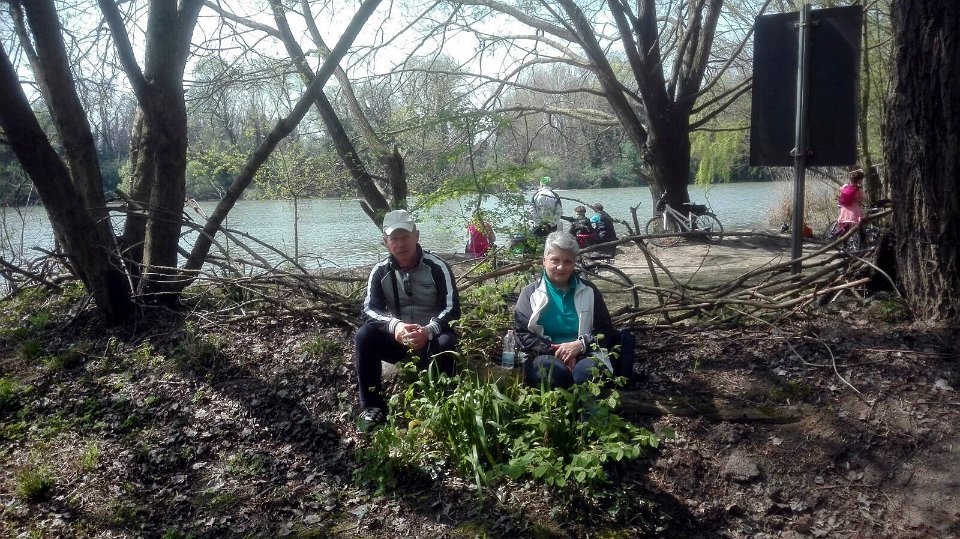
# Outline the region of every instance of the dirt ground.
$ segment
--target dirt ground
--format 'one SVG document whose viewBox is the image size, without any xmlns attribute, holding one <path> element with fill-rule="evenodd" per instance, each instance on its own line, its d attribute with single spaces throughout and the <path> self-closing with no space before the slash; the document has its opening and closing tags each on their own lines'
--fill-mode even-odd
<svg viewBox="0 0 960 539">
<path fill-rule="evenodd" d="M 957 330 L 898 321 L 893 302 L 876 301 L 866 304 L 836 302 L 819 311 L 799 314 L 778 324 L 704 329 L 695 326 L 639 328 L 636 385 L 624 391 L 624 416 L 667 437 L 654 455 L 610 467 L 612 489 L 644 501 L 624 513 L 605 506 L 564 507 L 544 488 L 503 483 L 481 502 L 465 480 L 450 474 L 435 481 L 413 481 L 381 496 L 353 483 L 357 450 L 365 441 L 355 430 L 356 400 L 349 330 L 285 315 L 224 325 L 194 314 L 155 312 L 129 328 L 103 328 L 92 314 L 64 312 L 43 331 L 43 347 L 50 354 L 69 349 L 81 351 L 64 369 L 23 358 L 12 335 L 0 335 L 0 377 L 22 381 L 26 388 L 0 404 L 0 537 L 725 537 L 960 538 L 960 371 Z M 656 253 L 679 274 L 683 261 L 712 273 L 737 271 L 784 256 L 781 249 L 723 242 L 705 263 L 693 262 L 695 246 Z M 25 470 L 45 464 L 56 478 L 46 498 L 30 501 L 17 492 Z"/>
<path fill-rule="evenodd" d="M 959 380 L 955 335 L 917 327 L 887 325 L 856 314 L 842 312 L 823 319 L 815 319 L 761 331 L 659 332 L 644 336 L 647 361 L 642 366 L 645 377 L 638 398 L 661 403 L 673 414 L 660 417 L 654 425 L 672 427 L 678 434 L 648 470 L 649 487 L 680 507 L 691 524 L 689 531 L 710 530 L 701 536 L 754 537 L 955 537 L 960 533 L 960 403 L 953 388 Z"/>
<path fill-rule="evenodd" d="M 672 247 L 649 246 L 650 253 L 654 256 L 682 282 L 696 286 L 702 286 L 728 281 L 749 271 L 765 268 L 791 260 L 790 235 L 766 231 L 730 231 L 729 234 L 744 234 L 724 237 L 718 244 L 712 244 L 684 241 Z M 615 262 L 616 266 L 642 283 L 649 283 L 650 278 L 647 262 L 640 249 L 630 242 L 619 247 Z M 805 242 L 802 251 L 804 255 L 815 253 L 823 247 L 817 242 Z"/>
</svg>

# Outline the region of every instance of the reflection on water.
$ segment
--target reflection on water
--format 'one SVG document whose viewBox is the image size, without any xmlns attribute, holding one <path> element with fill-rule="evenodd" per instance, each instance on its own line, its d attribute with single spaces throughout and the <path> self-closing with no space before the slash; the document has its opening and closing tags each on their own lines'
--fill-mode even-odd
<svg viewBox="0 0 960 539">
<path fill-rule="evenodd" d="M 327 199 L 312 199 L 299 201 L 299 252 L 307 268 L 355 267 L 371 264 L 386 255 L 379 232 L 355 200 Z M 740 183 L 713 185 L 708 190 L 695 186 L 690 186 L 690 195 L 693 202 L 710 204 L 726 229 L 768 228 L 767 210 L 791 190 L 788 183 Z M 289 201 L 240 201 L 231 212 L 226 227 L 246 233 L 289 254 L 293 254 L 293 204 Z M 53 242 L 49 224 L 42 208 L 0 208 L 1 253 L 8 261 L 24 249 L 35 247 L 51 250 Z M 422 246 L 437 252 L 453 252 L 461 250 L 466 240 L 464 225 L 470 209 L 456 202 L 449 202 L 419 216 Z M 642 224 L 652 213 L 653 204 L 647 187 L 558 191 L 561 197 L 592 203 L 601 202 L 611 216 L 630 221 L 630 207 L 639 204 L 638 216 Z M 216 240 L 229 247 L 231 256 L 249 257 L 234 244 L 224 241 L 221 234 Z M 493 223 L 500 237 L 504 239 L 510 224 Z M 196 232 L 185 234 L 183 245 L 188 251 L 196 236 Z M 565 214 L 571 214 L 576 202 L 564 200 Z M 199 205 L 209 215 L 216 202 L 204 202 Z M 255 250 L 274 263 L 279 259 L 260 248 Z M 27 251 L 25 258 L 36 258 L 40 253 Z M 252 248 L 255 243 L 246 241 Z"/>
</svg>

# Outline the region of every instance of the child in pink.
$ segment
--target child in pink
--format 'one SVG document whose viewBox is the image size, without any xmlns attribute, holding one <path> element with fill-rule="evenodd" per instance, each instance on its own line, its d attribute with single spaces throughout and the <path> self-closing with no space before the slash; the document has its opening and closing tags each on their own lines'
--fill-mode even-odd
<svg viewBox="0 0 960 539">
<path fill-rule="evenodd" d="M 863 210 L 862 206 L 863 194 L 862 185 L 864 177 L 864 173 L 860 170 L 849 172 L 848 176 L 849 182 L 842 187 L 838 200 L 840 210 L 838 221 L 845 229 L 852 225 L 858 224 L 863 218 Z"/>
<path fill-rule="evenodd" d="M 467 245 L 465 250 L 467 254 L 475 258 L 479 258 L 484 256 L 496 240 L 495 234 L 490 224 L 485 221 L 482 210 L 477 210 L 474 214 L 471 222 L 467 225 L 468 239 Z"/>
</svg>

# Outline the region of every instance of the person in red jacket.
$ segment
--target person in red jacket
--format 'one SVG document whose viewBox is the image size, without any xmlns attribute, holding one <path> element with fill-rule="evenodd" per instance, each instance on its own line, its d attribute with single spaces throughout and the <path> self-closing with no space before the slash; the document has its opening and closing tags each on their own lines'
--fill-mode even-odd
<svg viewBox="0 0 960 539">
<path fill-rule="evenodd" d="M 492 227 L 485 219 L 483 211 L 478 209 L 474 213 L 470 222 L 467 226 L 468 238 L 467 244 L 465 250 L 466 254 L 474 258 L 479 258 L 485 256 L 487 252 L 494 244 L 496 240 L 496 236 Z"/>
</svg>

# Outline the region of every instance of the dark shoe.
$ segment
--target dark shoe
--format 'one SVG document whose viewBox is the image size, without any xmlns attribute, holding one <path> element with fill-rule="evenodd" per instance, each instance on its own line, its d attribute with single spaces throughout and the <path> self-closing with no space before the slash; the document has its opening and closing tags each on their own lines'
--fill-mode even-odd
<svg viewBox="0 0 960 539">
<path fill-rule="evenodd" d="M 386 415 L 383 409 L 375 407 L 371 407 L 363 410 L 356 421 L 358 431 L 362 433 L 368 432 L 385 423 L 386 421 Z"/>
</svg>

